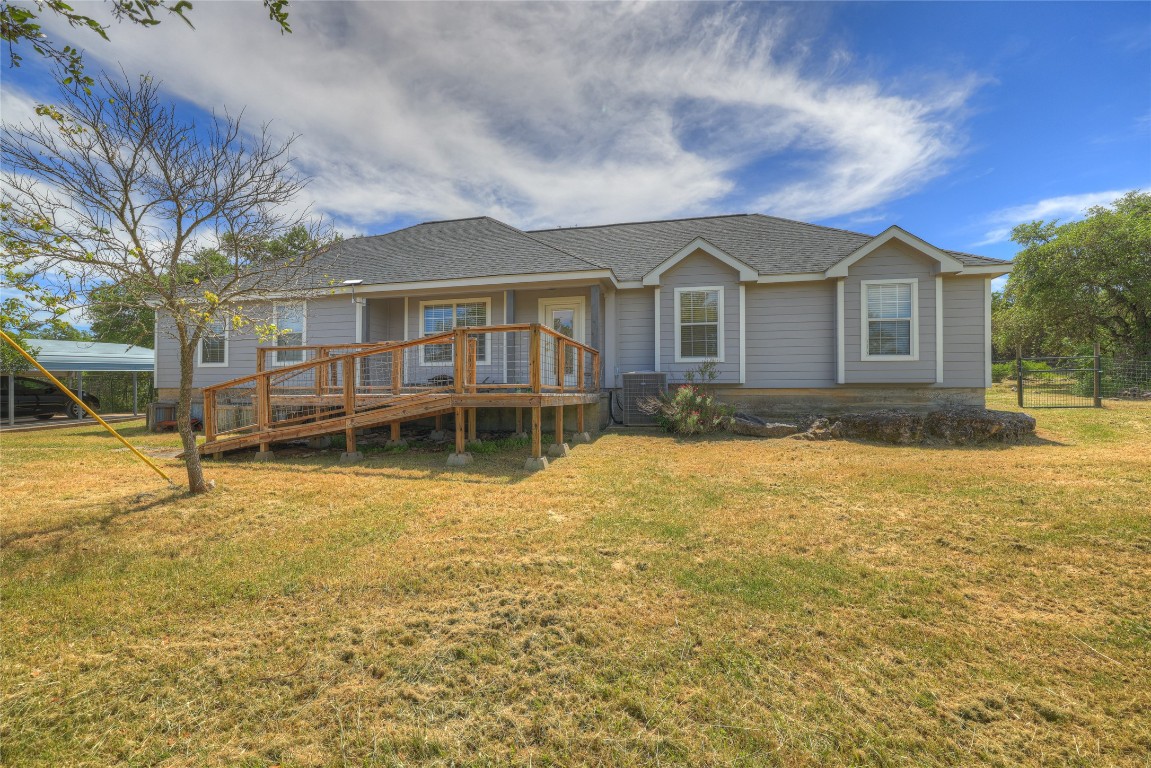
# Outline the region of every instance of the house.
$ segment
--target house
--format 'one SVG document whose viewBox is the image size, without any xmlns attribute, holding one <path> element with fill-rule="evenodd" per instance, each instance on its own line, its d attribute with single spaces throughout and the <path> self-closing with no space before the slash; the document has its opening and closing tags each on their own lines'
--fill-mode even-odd
<svg viewBox="0 0 1151 768">
<path fill-rule="evenodd" d="M 716 362 L 718 393 L 753 412 L 874 406 L 932 407 L 955 404 L 982 405 L 991 374 L 990 313 L 991 279 L 1010 272 L 1010 263 L 937 247 L 894 225 L 875 236 L 754 214 L 525 231 L 487 217 L 425 223 L 387 234 L 346 240 L 312 263 L 317 290 L 307 300 L 278 302 L 273 310 L 277 327 L 292 329 L 277 340 L 280 346 L 293 347 L 417 339 L 457 327 L 539 322 L 599 351 L 600 389 L 619 390 L 628 371 L 659 371 L 675 382 L 705 361 Z M 198 349 L 194 384 L 200 389 L 257 371 L 257 340 L 250 334 L 222 327 Z M 161 398 L 173 397 L 178 383 L 177 352 L 158 320 L 156 385 Z M 478 378 L 486 382 L 510 381 L 509 351 L 480 339 L 475 361 Z M 440 344 L 421 349 L 418 365 L 452 365 L 451 345 Z M 290 365 L 304 360 L 305 349 L 272 351 L 268 365 Z"/>
</svg>

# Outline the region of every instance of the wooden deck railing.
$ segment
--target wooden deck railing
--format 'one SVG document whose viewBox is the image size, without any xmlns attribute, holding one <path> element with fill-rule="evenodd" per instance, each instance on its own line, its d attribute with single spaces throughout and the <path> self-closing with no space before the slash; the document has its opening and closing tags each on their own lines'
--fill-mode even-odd
<svg viewBox="0 0 1151 768">
<path fill-rule="evenodd" d="M 307 349 L 314 358 L 300 363 L 274 366 L 244 377 L 203 389 L 206 440 L 210 442 L 230 435 L 257 433 L 317 420 L 343 418 L 386 405 L 421 401 L 444 393 L 469 394 L 500 391 L 530 393 L 583 393 L 599 391 L 600 361 L 599 351 L 538 323 L 467 327 L 408 341 L 289 348 L 265 348 L 257 363 L 263 366 L 267 353 L 288 349 Z"/>
</svg>

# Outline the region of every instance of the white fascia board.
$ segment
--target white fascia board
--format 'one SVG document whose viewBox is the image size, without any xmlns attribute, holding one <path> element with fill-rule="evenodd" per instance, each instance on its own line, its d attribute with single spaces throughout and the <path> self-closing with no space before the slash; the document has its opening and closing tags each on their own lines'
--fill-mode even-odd
<svg viewBox="0 0 1151 768">
<path fill-rule="evenodd" d="M 988 265 L 966 266 L 957 274 L 962 275 L 975 275 L 996 277 L 1012 273 L 1013 264 L 1005 264 L 1003 265 Z"/>
<path fill-rule="evenodd" d="M 825 277 L 847 277 L 850 266 L 864 258 L 892 240 L 897 240 L 917 250 L 939 262 L 941 273 L 958 273 L 964 270 L 964 265 L 958 260 L 918 237 L 895 225 L 893 225 L 824 272 Z"/>
<path fill-rule="evenodd" d="M 646 274 L 641 281 L 643 286 L 658 286 L 663 273 L 670 269 L 697 251 L 701 251 L 739 272 L 739 281 L 755 281 L 759 276 L 757 271 L 742 261 L 733 257 L 701 237 L 697 238 L 666 259 Z"/>
<path fill-rule="evenodd" d="M 375 284 L 365 284 L 357 287 L 357 295 L 380 294 L 432 290 L 515 285 L 582 280 L 608 280 L 613 286 L 618 287 L 619 283 L 612 271 L 608 269 L 568 272 L 514 274 L 482 277 Z M 334 290 L 334 293 L 348 292 L 348 288 Z"/>
<path fill-rule="evenodd" d="M 755 281 L 760 284 L 820 281 L 827 279 L 826 275 L 822 272 L 815 272 L 811 273 L 797 273 L 775 274 L 762 275 Z"/>
</svg>

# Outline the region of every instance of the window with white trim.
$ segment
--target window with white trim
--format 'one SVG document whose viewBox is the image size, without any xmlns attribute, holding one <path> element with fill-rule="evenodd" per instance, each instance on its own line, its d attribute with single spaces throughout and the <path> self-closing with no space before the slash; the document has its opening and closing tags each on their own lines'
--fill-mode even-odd
<svg viewBox="0 0 1151 768">
<path fill-rule="evenodd" d="M 861 357 L 865 360 L 918 360 L 918 342 L 917 279 L 882 281 L 861 281 L 861 299 L 863 320 Z"/>
<path fill-rule="evenodd" d="M 723 341 L 723 289 L 719 287 L 677 288 L 675 293 L 676 331 L 676 362 L 690 362 L 714 360 L 722 362 L 724 354 Z"/>
<path fill-rule="evenodd" d="M 297 302 L 276 302 L 273 306 L 273 323 L 277 329 L 274 346 L 279 347 L 299 347 L 306 344 L 306 304 L 302 301 Z M 303 362 L 305 358 L 304 350 L 300 349 L 276 350 L 275 357 L 275 365 L 288 365 Z"/>
<path fill-rule="evenodd" d="M 228 357 L 228 328 L 225 320 L 218 320 L 208 324 L 201 336 L 197 358 L 198 364 L 202 367 L 219 367 L 227 365 Z"/>
<path fill-rule="evenodd" d="M 491 299 L 474 299 L 445 301 L 421 302 L 420 307 L 423 337 L 450 331 L 458 327 L 476 327 L 489 325 Z M 449 365 L 453 363 L 454 344 L 448 343 L 424 345 L 420 347 L 422 364 L 431 365 Z M 487 335 L 478 335 L 477 340 L 477 363 L 487 363 Z"/>
</svg>

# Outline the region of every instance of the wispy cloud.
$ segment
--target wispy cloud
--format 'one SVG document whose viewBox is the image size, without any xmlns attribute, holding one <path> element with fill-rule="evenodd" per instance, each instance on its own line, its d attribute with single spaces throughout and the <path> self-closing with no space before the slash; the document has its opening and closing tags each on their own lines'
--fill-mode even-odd
<svg viewBox="0 0 1151 768">
<path fill-rule="evenodd" d="M 697 4 L 303 3 L 292 6 L 294 35 L 282 36 L 246 3 L 196 4 L 194 32 L 175 22 L 146 30 L 117 25 L 112 41 L 89 48 L 90 61 L 156 75 L 172 93 L 206 109 L 246 107 L 250 121 L 274 120 L 275 130 L 302 134 L 297 164 L 316 179 L 310 189 L 315 205 L 354 229 L 400 217 L 441 218 L 486 213 L 524 226 L 587 223 L 751 209 L 802 218 L 826 218 L 868 209 L 916 190 L 945 169 L 964 142 L 956 126 L 977 81 L 967 77 L 933 82 L 916 95 L 849 71 L 850 52 L 798 44 L 788 10 L 775 7 Z M 752 172 L 776 164 L 786 173 Z M 51 31 L 61 37 L 77 34 L 65 28 Z"/>
<path fill-rule="evenodd" d="M 1109 190 L 1104 191 L 1054 197 L 1000 210 L 988 216 L 986 220 L 987 226 L 992 227 L 981 241 L 977 242 L 974 246 L 980 246 L 1009 241 L 1012 229 L 1017 225 L 1037 220 L 1066 219 L 1074 219 L 1081 218 L 1086 210 L 1091 207 L 1110 204 L 1130 190 Z"/>
</svg>

